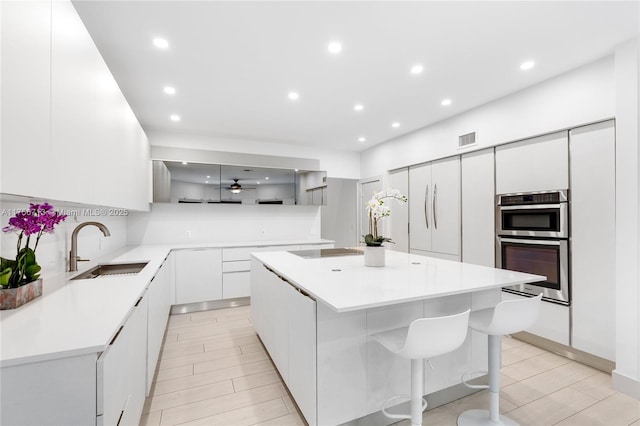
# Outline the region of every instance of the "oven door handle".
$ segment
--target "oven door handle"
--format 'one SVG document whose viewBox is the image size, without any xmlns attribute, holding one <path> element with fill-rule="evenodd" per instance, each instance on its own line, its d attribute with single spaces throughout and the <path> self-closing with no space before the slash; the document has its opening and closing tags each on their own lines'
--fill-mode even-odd
<svg viewBox="0 0 640 426">
<path fill-rule="evenodd" d="M 499 205 L 500 210 L 506 211 L 515 210 L 540 210 L 559 209 L 567 203 L 563 203 L 561 204 L 547 204 L 525 205 L 509 205 L 505 206 Z"/>
<path fill-rule="evenodd" d="M 499 243 L 509 243 L 529 245 L 540 245 L 557 246 L 561 246 L 564 240 L 547 240 L 529 239 L 525 239 L 507 238 L 499 237 Z"/>
</svg>

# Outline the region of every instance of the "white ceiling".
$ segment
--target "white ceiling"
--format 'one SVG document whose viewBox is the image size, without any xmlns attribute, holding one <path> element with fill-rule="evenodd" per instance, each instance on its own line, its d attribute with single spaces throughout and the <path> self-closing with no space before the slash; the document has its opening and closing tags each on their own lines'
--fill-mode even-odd
<svg viewBox="0 0 640 426">
<path fill-rule="evenodd" d="M 639 35 L 639 1 L 437 2 L 364 1 L 316 2 L 174 1 L 77 1 L 73 2 L 144 129 L 269 141 L 276 141 L 346 150 L 361 150 L 457 114 L 613 53 L 615 45 Z M 165 37 L 171 45 L 164 51 L 151 45 L 154 37 Z M 327 51 L 328 43 L 335 40 L 342 42 L 342 52 L 334 56 Z M 534 60 L 537 66 L 526 72 L 518 68 L 524 60 Z M 425 67 L 421 75 L 410 75 L 409 68 L 418 63 Z M 162 90 L 167 84 L 176 88 L 178 94 L 168 97 Z M 293 89 L 301 94 L 295 103 L 286 96 Z M 172 113 L 182 116 L 177 124 L 168 119 Z M 453 100 L 449 107 L 439 105 L 444 97 Z M 364 111 L 355 112 L 354 104 L 363 103 Z M 396 130 L 390 126 L 395 120 L 401 124 Z M 366 143 L 358 143 L 358 137 L 366 137 Z"/>
</svg>

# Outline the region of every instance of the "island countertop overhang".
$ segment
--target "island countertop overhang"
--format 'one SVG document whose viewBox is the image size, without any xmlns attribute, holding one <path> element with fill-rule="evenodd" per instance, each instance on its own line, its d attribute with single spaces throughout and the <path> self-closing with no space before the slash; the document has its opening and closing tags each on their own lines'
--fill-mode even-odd
<svg viewBox="0 0 640 426">
<path fill-rule="evenodd" d="M 523 273 L 406 253 L 402 253 L 388 250 L 386 254 L 386 266 L 377 268 L 364 266 L 363 256 L 348 256 L 313 259 L 305 259 L 285 251 L 254 253 L 252 257 L 315 299 L 325 304 L 337 312 L 347 312 L 414 301 L 479 291 L 511 285 L 535 282 L 545 280 L 544 276 Z"/>
</svg>

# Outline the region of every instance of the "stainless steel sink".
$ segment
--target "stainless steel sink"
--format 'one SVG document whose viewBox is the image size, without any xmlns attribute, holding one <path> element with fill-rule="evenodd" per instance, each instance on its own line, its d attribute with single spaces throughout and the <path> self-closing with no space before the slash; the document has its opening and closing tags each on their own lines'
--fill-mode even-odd
<svg viewBox="0 0 640 426">
<path fill-rule="evenodd" d="M 136 262 L 134 263 L 123 263 L 101 264 L 94 267 L 70 279 L 73 280 L 92 279 L 104 276 L 125 276 L 134 275 L 140 272 L 149 262 Z"/>
</svg>

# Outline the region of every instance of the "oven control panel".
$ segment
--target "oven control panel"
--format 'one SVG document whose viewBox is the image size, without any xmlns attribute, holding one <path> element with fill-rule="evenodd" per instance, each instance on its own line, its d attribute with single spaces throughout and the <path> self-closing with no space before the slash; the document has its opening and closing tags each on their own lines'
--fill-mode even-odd
<svg viewBox="0 0 640 426">
<path fill-rule="evenodd" d="M 500 206 L 517 205 L 542 204 L 555 204 L 567 201 L 566 191 L 553 191 L 551 192 L 529 193 L 500 195 L 499 204 Z"/>
</svg>

